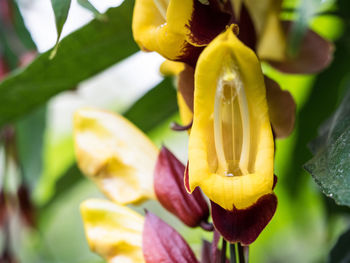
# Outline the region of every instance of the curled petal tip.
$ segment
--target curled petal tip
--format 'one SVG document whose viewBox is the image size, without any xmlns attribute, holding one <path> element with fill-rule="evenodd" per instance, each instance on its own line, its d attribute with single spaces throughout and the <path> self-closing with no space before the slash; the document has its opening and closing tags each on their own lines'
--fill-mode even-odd
<svg viewBox="0 0 350 263">
<path fill-rule="evenodd" d="M 175 131 L 186 131 L 190 129 L 191 129 L 192 125 L 192 120 L 189 124 L 185 125 L 184 126 L 179 124 L 175 122 L 171 123 L 171 129 Z"/>
</svg>

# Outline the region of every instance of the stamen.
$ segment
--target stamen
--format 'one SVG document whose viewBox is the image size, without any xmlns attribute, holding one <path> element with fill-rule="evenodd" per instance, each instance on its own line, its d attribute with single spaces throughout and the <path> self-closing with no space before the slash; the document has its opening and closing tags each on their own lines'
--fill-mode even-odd
<svg viewBox="0 0 350 263">
<path fill-rule="evenodd" d="M 235 79 L 235 83 L 237 88 L 239 107 L 240 105 L 241 117 L 242 121 L 243 137 L 242 148 L 239 165 L 242 172 L 244 173 L 248 173 L 248 168 L 250 151 L 250 121 L 248 103 L 246 95 L 245 90 L 242 84 L 242 81 Z"/>
<path fill-rule="evenodd" d="M 227 168 L 227 162 L 225 156 L 223 143 L 222 128 L 222 107 L 221 107 L 223 92 L 223 82 L 219 80 L 218 85 L 215 96 L 214 109 L 214 134 L 215 146 L 218 162 L 219 167 L 222 167 L 226 172 Z"/>
<path fill-rule="evenodd" d="M 248 166 L 250 158 L 251 137 L 250 132 L 250 122 L 248 102 L 242 81 L 239 74 L 239 71 L 235 69 L 234 65 L 230 64 L 224 67 L 224 72 L 218 81 L 214 105 L 214 133 L 215 147 L 218 164 L 217 172 L 222 173 L 226 176 L 236 176 L 249 173 Z"/>
<path fill-rule="evenodd" d="M 167 8 L 169 4 L 170 0 L 153 0 L 155 5 L 156 5 L 157 8 L 164 19 L 165 20 L 166 20 L 166 16 Z"/>
</svg>

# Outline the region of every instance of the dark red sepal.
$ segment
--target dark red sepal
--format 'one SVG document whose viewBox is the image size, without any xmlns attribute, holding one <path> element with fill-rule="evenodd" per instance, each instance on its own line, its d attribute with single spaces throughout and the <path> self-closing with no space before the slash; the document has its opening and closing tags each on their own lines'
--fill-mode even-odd
<svg viewBox="0 0 350 263">
<path fill-rule="evenodd" d="M 333 56 L 334 47 L 331 42 L 328 41 L 313 31 L 309 29 L 305 34 L 300 47 L 299 53 L 294 57 L 287 58 L 285 61 L 279 62 L 270 62 L 271 65 L 282 72 L 294 74 L 312 74 L 317 73 L 324 69 L 331 63 Z M 283 21 L 283 27 L 287 35 L 290 33 L 293 25 L 293 23 L 289 21 Z"/>
<path fill-rule="evenodd" d="M 146 263 L 157 263 L 161 262 L 178 263 L 196 263 L 198 262 L 193 252 L 189 246 L 186 242 L 176 230 L 167 224 L 154 214 L 147 212 L 145 219 L 143 235 L 143 241 L 142 246 L 144 258 Z"/>
<path fill-rule="evenodd" d="M 185 166 L 165 147 L 162 148 L 159 154 L 155 169 L 154 178 L 154 187 L 157 198 L 164 208 L 178 217 L 182 222 L 191 227 L 196 227 L 203 221 L 207 221 L 209 214 L 209 209 L 208 205 L 199 189 L 196 189 L 191 195 L 185 190 L 184 179 Z"/>
<path fill-rule="evenodd" d="M 277 204 L 277 197 L 273 193 L 262 196 L 255 204 L 247 208 L 239 210 L 235 208 L 231 211 L 225 210 L 220 206 L 213 202 L 211 202 L 212 215 L 214 226 L 226 240 L 232 243 L 239 242 L 244 245 L 248 245 L 255 241 L 256 239 L 272 218 L 276 210 Z"/>
</svg>

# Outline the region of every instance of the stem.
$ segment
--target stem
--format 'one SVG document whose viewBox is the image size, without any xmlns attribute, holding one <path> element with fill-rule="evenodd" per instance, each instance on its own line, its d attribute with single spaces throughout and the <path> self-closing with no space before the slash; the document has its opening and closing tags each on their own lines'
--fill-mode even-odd
<svg viewBox="0 0 350 263">
<path fill-rule="evenodd" d="M 230 263 L 236 263 L 236 245 L 234 244 L 230 244 Z"/>
<path fill-rule="evenodd" d="M 239 242 L 238 244 L 238 253 L 239 263 L 246 263 L 245 258 L 244 252 L 244 248 Z"/>
<path fill-rule="evenodd" d="M 223 263 L 227 262 L 226 261 L 226 251 L 227 243 L 225 239 L 222 239 L 222 245 L 221 254 L 221 258 L 220 262 Z"/>
</svg>

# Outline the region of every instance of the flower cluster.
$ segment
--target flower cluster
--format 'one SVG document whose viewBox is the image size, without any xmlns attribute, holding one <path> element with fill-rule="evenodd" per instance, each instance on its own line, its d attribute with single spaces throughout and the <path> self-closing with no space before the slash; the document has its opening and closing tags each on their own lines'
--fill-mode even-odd
<svg viewBox="0 0 350 263">
<path fill-rule="evenodd" d="M 211 246 L 204 244 L 203 254 L 210 253 L 202 262 L 216 262 L 218 237 L 219 233 L 226 241 L 247 246 L 255 240 L 273 217 L 277 206 L 277 199 L 273 191 L 277 180 L 274 174 L 274 139 L 289 136 L 294 126 L 295 104 L 290 94 L 281 90 L 276 82 L 263 75 L 261 64 L 262 60 L 285 73 L 315 73 L 329 64 L 331 60 L 332 45 L 309 29 L 302 42 L 299 53 L 292 56 L 287 52 L 287 40 L 293 22 L 280 20 L 281 0 L 136 0 L 132 27 L 135 40 L 143 51 L 156 51 L 168 60 L 161 67 L 162 73 L 176 76 L 179 108 L 183 126 L 175 124 L 173 130 L 188 130 L 189 137 L 188 160 L 186 167 L 165 147 L 160 150 L 140 131 L 126 119 L 112 113 L 91 109 L 80 109 L 75 116 L 75 147 L 79 166 L 113 202 L 102 200 L 87 200 L 81 207 L 88 241 L 91 249 L 111 262 L 198 262 L 189 246 L 175 230 L 149 211 L 144 218 L 124 205 L 139 204 L 148 199 L 158 200 L 164 208 L 175 215 L 189 227 L 201 227 L 208 231 L 214 231 L 214 239 Z M 204 195 L 210 199 L 210 210 Z M 211 217 L 214 224 L 209 223 Z"/>
</svg>

